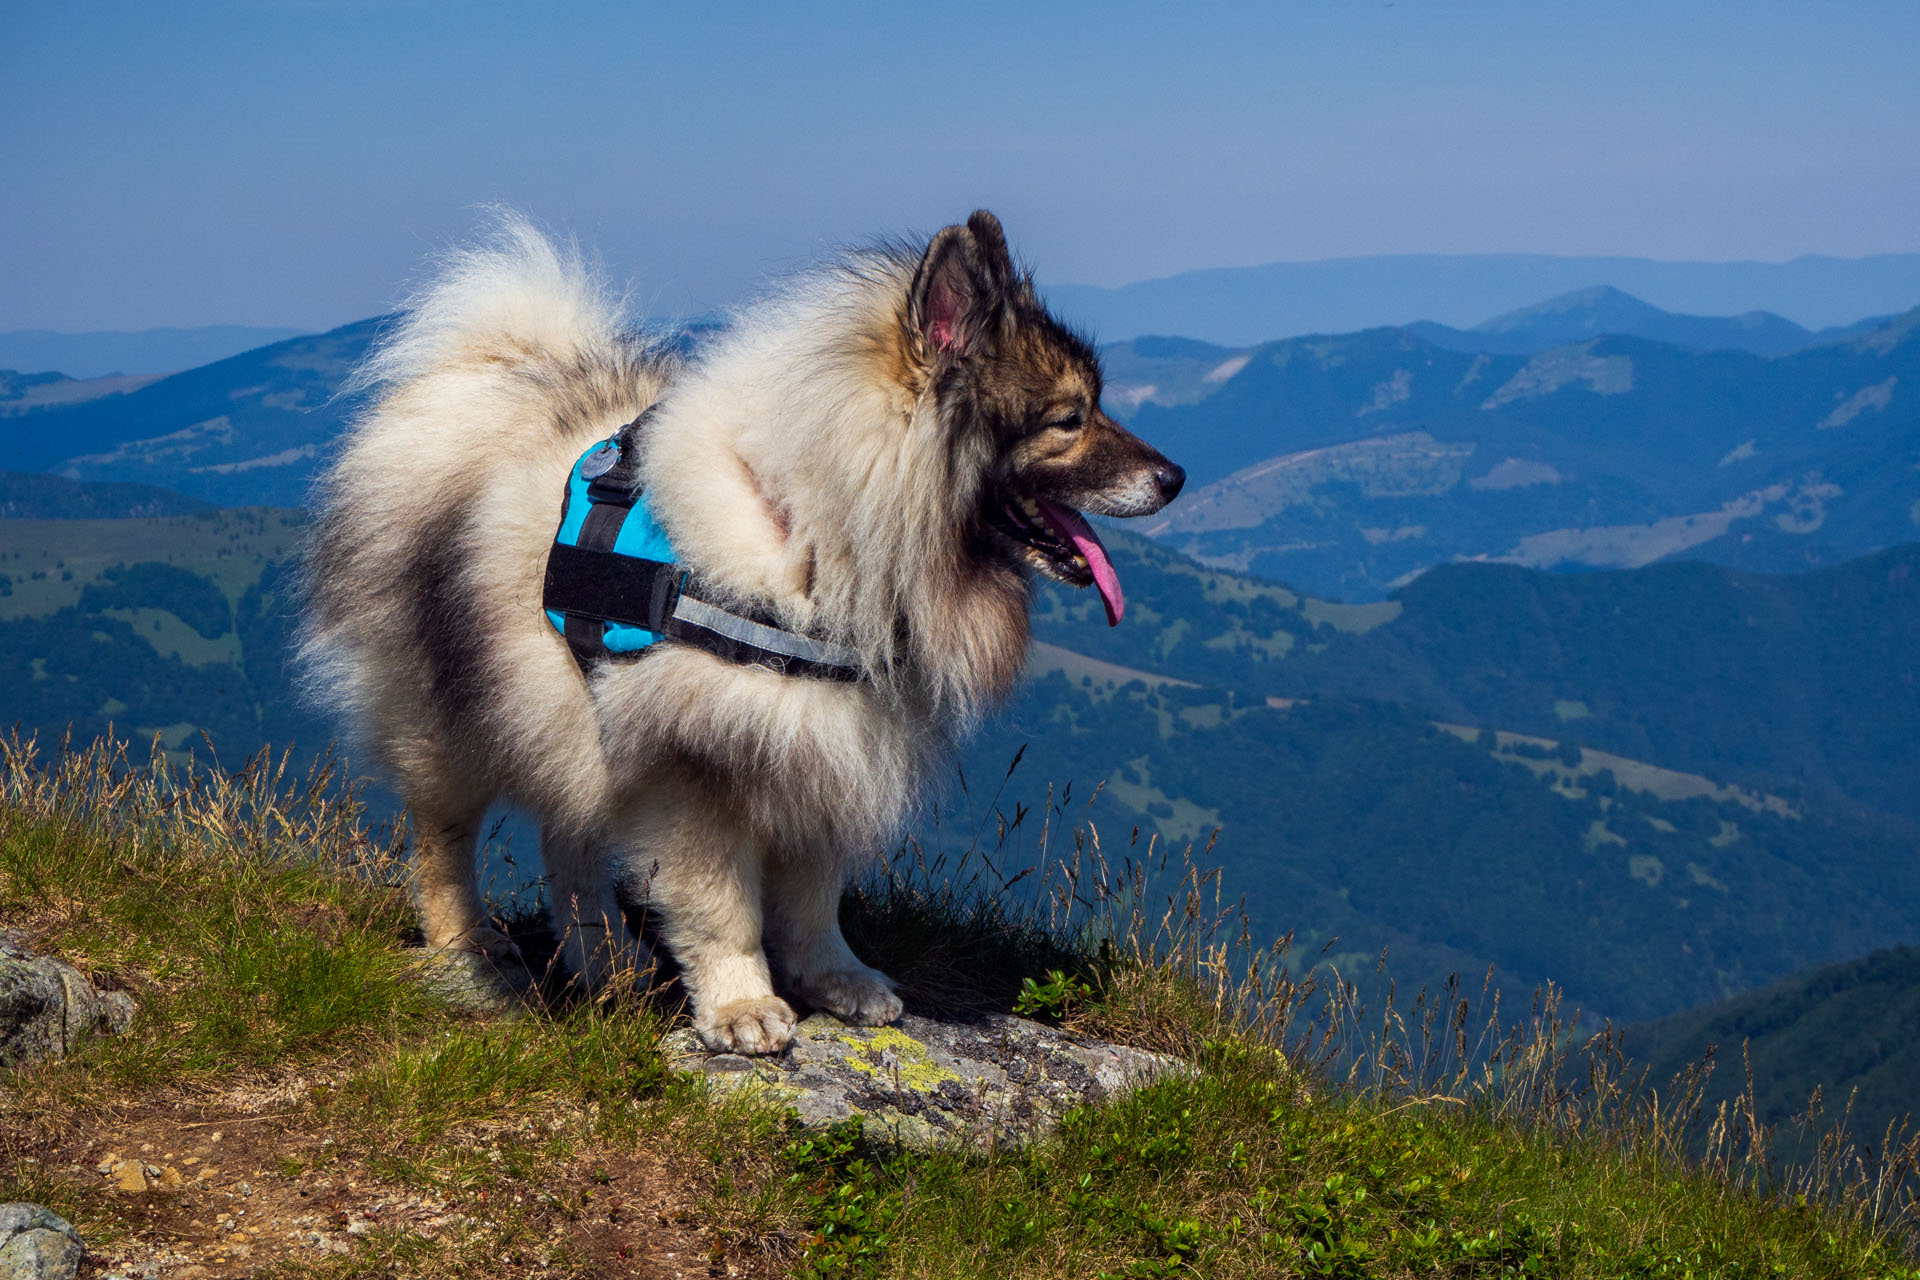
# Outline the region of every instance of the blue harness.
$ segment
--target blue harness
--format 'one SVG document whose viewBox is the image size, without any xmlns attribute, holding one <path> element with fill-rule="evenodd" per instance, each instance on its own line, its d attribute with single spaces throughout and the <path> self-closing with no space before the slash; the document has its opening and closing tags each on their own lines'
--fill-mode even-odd
<svg viewBox="0 0 1920 1280">
<path fill-rule="evenodd" d="M 651 409 L 584 453 L 571 470 L 563 502 L 561 522 L 547 561 L 543 598 L 546 617 L 567 642 L 584 673 L 602 661 L 639 658 L 651 645 L 664 641 L 687 644 L 738 664 L 759 666 L 790 676 L 852 682 L 862 675 L 857 654 L 842 646 L 781 628 L 770 615 L 736 613 L 705 600 L 698 576 L 676 561 L 669 538 L 652 515 L 638 479 L 639 441 Z"/>
</svg>

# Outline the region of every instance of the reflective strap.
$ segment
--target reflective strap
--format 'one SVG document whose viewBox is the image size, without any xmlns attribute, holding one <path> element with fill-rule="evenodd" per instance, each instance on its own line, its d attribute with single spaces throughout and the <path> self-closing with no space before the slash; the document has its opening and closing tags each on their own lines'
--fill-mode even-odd
<svg viewBox="0 0 1920 1280">
<path fill-rule="evenodd" d="M 757 623 L 683 594 L 671 616 L 767 653 L 794 658 L 820 667 L 841 668 L 857 674 L 860 665 L 858 655 L 846 647 Z"/>
</svg>

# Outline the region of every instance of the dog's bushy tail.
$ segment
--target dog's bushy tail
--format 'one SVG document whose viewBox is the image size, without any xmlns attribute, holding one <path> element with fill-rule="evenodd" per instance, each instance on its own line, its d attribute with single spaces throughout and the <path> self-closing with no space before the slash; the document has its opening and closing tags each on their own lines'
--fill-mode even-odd
<svg viewBox="0 0 1920 1280">
<path fill-rule="evenodd" d="M 557 245 L 520 212 L 495 208 L 478 244 L 445 252 L 435 263 L 430 279 L 410 297 L 344 389 L 354 393 L 405 384 L 430 373 L 466 365 L 524 358 L 567 361 L 617 346 L 626 327 L 625 301 L 611 291 L 597 267 L 587 262 L 572 241 Z"/>
</svg>

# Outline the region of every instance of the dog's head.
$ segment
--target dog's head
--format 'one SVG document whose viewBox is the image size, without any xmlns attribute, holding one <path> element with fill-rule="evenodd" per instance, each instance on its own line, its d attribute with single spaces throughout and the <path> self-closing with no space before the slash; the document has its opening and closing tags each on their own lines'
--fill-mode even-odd
<svg viewBox="0 0 1920 1280">
<path fill-rule="evenodd" d="M 928 373 L 943 427 L 987 458 L 976 522 L 979 542 L 994 553 L 1073 586 L 1097 585 L 1112 623 L 1120 619 L 1124 599 L 1110 558 L 1082 513 L 1124 517 L 1152 514 L 1172 500 L 1184 483 L 1184 471 L 1108 416 L 1100 405 L 1103 375 L 1090 345 L 1050 315 L 1035 294 L 1030 277 L 1014 268 L 1000 224 L 990 212 L 978 211 L 963 225 L 948 226 L 932 239 L 914 275 L 905 312 L 908 343 Z"/>
</svg>

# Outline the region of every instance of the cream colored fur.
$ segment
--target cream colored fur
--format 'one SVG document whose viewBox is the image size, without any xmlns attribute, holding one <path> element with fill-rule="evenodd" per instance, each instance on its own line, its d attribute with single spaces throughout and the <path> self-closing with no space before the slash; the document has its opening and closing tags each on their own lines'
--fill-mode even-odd
<svg viewBox="0 0 1920 1280">
<path fill-rule="evenodd" d="M 979 499 L 986 445 L 957 445 L 938 420 L 925 358 L 901 332 L 914 255 L 880 251 L 803 279 L 737 317 L 731 329 L 685 363 L 627 337 L 620 309 L 577 259 L 510 217 L 485 247 L 455 256 L 382 342 L 363 373 L 373 398 L 324 483 L 309 575 L 306 677 L 398 778 L 414 821 L 417 900 L 430 946 L 502 948 L 474 888 L 473 841 L 488 805 L 504 795 L 539 817 L 556 919 L 569 965 L 591 983 L 644 958 L 612 896 L 616 872 L 660 911 L 705 1040 L 714 1047 L 768 1053 L 788 1043 L 795 1014 L 774 992 L 768 945 L 790 991 L 846 1019 L 879 1024 L 901 1012 L 890 981 L 852 956 L 837 927 L 838 896 L 854 862 L 894 836 L 925 774 L 954 736 L 1011 686 L 1025 656 L 1027 585 L 1011 566 L 975 564 L 956 534 Z M 852 685 L 786 677 L 664 644 L 634 662 L 604 664 L 589 683 L 541 611 L 541 581 L 570 464 L 658 398 L 642 470 L 653 509 L 683 559 L 721 588 L 858 650 L 872 678 Z"/>
</svg>

